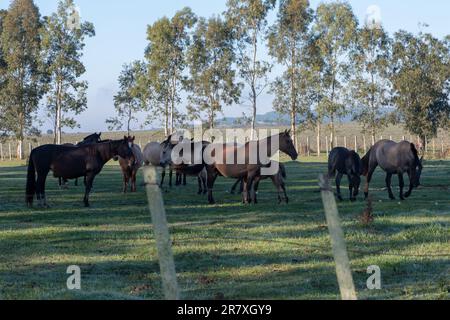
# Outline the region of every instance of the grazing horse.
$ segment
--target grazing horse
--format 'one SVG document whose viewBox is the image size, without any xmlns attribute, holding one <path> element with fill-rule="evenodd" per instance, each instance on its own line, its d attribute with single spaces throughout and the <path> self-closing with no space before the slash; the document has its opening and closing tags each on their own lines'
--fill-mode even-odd
<svg viewBox="0 0 450 320">
<path fill-rule="evenodd" d="M 78 147 L 87 145 L 92 144 L 100 143 L 101 141 L 101 137 L 102 133 L 100 132 L 99 134 L 95 133 L 90 135 L 86 137 L 82 141 L 75 145 L 71 144 L 64 144 L 64 146 L 71 146 Z M 62 187 L 67 185 L 68 180 L 64 178 L 59 178 L 59 187 L 62 188 Z M 78 179 L 75 179 L 75 186 L 78 186 Z"/>
<path fill-rule="evenodd" d="M 41 206 L 47 207 L 45 192 L 45 183 L 49 172 L 52 171 L 56 178 L 63 177 L 69 179 L 75 179 L 81 177 L 86 177 L 86 186 L 84 200 L 84 205 L 89 208 L 89 195 L 91 191 L 95 177 L 100 173 L 106 163 L 113 158 L 117 156 L 134 161 L 133 154 L 126 137 L 122 140 L 112 141 L 78 147 L 51 145 L 44 145 L 33 150 L 30 156 L 27 176 L 26 195 L 26 202 L 30 208 L 32 206 L 35 193 Z"/>
<path fill-rule="evenodd" d="M 270 178 L 277 189 L 278 193 L 278 199 L 280 204 L 284 201 L 289 204 L 289 199 L 287 195 L 285 180 L 287 178 L 286 169 L 284 164 L 272 161 L 271 166 L 275 165 L 279 168 L 276 174 L 268 176 L 263 176 L 260 172 L 256 176 L 254 182 L 255 198 L 254 200 L 257 204 L 257 194 L 259 187 L 260 181 Z M 240 184 L 240 192 L 243 193 L 243 185 L 245 179 L 241 178 L 234 184 L 232 188 L 230 194 L 234 194 L 238 185 Z"/>
<path fill-rule="evenodd" d="M 411 195 L 413 189 L 420 186 L 420 179 L 423 168 L 423 156 L 420 160 L 415 144 L 405 141 L 398 143 L 388 140 L 381 140 L 374 145 L 362 159 L 363 167 L 363 175 L 366 176 L 365 194 L 365 198 L 368 198 L 369 192 L 369 185 L 372 179 L 375 169 L 379 166 L 387 173 L 386 180 L 386 184 L 390 199 L 395 200 L 391 187 L 392 175 L 397 174 L 399 179 L 400 195 L 400 199 L 403 200 Z M 410 182 L 409 191 L 403 195 L 404 184 L 404 173 L 408 174 Z"/>
<path fill-rule="evenodd" d="M 328 162 L 328 175 L 330 179 L 336 177 L 336 181 L 337 197 L 340 201 L 343 201 L 340 187 L 341 181 L 344 175 L 347 175 L 349 183 L 350 201 L 356 201 L 356 197 L 358 196 L 361 182 L 362 167 L 362 163 L 359 155 L 355 151 L 351 151 L 345 148 L 339 147 L 335 148 L 330 152 Z"/>
<path fill-rule="evenodd" d="M 198 183 L 198 194 L 206 194 L 207 190 L 207 182 L 206 165 L 203 159 L 203 153 L 210 144 L 210 142 L 204 141 L 199 142 L 195 142 L 192 140 L 188 142 L 181 142 L 176 146 L 180 147 L 178 154 L 175 154 L 175 165 L 172 160 L 171 168 L 176 172 L 177 176 L 177 185 L 181 185 L 181 180 L 183 177 L 183 185 L 186 185 L 186 176 L 190 176 L 197 177 Z M 190 150 L 189 155 L 185 155 L 184 152 L 186 150 Z M 176 145 L 171 145 L 171 155 L 175 146 Z M 202 160 L 201 163 L 196 163 L 196 158 Z M 201 152 L 201 154 L 196 154 L 196 152 Z"/>
<path fill-rule="evenodd" d="M 218 151 L 223 154 L 223 161 L 212 163 L 207 166 L 208 192 L 208 200 L 210 204 L 214 204 L 213 191 L 214 184 L 218 176 L 220 175 L 226 178 L 239 179 L 243 178 L 244 183 L 243 194 L 243 203 L 250 203 L 256 196 L 254 190 L 252 196 L 250 195 L 255 177 L 259 174 L 261 169 L 266 166 L 261 161 L 260 156 L 263 155 L 249 154 L 254 152 L 258 153 L 262 149 L 268 150 L 266 155 L 269 160 L 276 152 L 281 151 L 290 156 L 292 160 L 296 160 L 298 155 L 290 135 L 290 130 L 285 132 L 256 142 L 249 142 L 242 146 L 235 144 L 223 144 L 219 145 L 215 144 L 211 145 L 212 149 L 211 155 L 214 159 Z M 238 161 L 239 155 L 245 155 L 242 162 Z M 277 148 L 272 148 L 273 142 L 278 142 Z M 227 163 L 227 159 L 234 159 L 233 163 Z"/>
<path fill-rule="evenodd" d="M 156 142 L 152 142 L 146 145 L 143 152 L 144 160 L 145 165 L 150 165 L 163 168 L 162 176 L 160 186 L 161 187 L 163 186 L 166 174 L 166 167 L 170 166 L 171 160 L 171 151 L 175 145 L 171 142 L 172 138 L 171 134 L 166 140 L 161 143 Z M 172 180 L 173 172 L 171 167 L 169 172 L 170 180 L 169 185 L 172 186 Z"/>
<path fill-rule="evenodd" d="M 126 159 L 119 157 L 119 163 L 122 171 L 123 177 L 123 192 L 126 193 L 128 188 L 128 185 L 131 179 L 131 192 L 136 192 L 137 190 L 136 184 L 137 172 L 142 166 L 144 162 L 144 157 L 139 146 L 134 143 L 136 137 L 128 137 L 128 142 L 132 150 L 134 158 L 134 161 L 131 163 Z"/>
</svg>

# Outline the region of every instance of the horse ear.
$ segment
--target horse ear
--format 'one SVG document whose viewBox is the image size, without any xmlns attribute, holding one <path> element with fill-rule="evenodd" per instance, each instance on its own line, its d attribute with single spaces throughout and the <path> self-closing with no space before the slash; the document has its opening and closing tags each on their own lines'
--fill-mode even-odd
<svg viewBox="0 0 450 320">
<path fill-rule="evenodd" d="M 136 137 L 134 135 L 132 138 L 133 143 L 135 141 Z"/>
</svg>

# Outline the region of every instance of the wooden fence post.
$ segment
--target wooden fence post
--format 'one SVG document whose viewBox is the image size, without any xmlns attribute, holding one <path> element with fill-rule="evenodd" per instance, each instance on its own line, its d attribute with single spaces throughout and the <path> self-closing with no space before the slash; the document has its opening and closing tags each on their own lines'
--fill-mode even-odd
<svg viewBox="0 0 450 320">
<path fill-rule="evenodd" d="M 334 194 L 331 188 L 328 177 L 324 174 L 319 177 L 319 185 L 321 189 L 322 198 L 331 240 L 336 267 L 336 271 L 341 294 L 342 300 L 357 300 L 357 297 L 350 267 L 349 259 L 345 242 L 344 234 L 342 229 L 338 211 Z"/>
<path fill-rule="evenodd" d="M 2 161 L 4 160 L 3 147 L 2 143 L 1 145 L 0 143 L 0 157 Z"/>
<path fill-rule="evenodd" d="M 328 136 L 326 136 L 326 150 L 327 158 L 329 155 L 329 145 Z"/>
<path fill-rule="evenodd" d="M 347 138 L 345 135 L 344 140 L 344 147 L 347 148 L 348 148 L 347 142 Z"/>
<path fill-rule="evenodd" d="M 179 300 L 179 291 L 177 282 L 175 264 L 172 249 L 172 243 L 170 237 L 166 214 L 162 194 L 159 186 L 156 167 L 151 166 L 144 167 L 144 176 L 146 185 L 146 189 L 150 212 L 151 212 L 154 235 L 156 241 L 161 274 L 164 293 L 167 300 Z"/>
<path fill-rule="evenodd" d="M 11 143 L 8 143 L 9 155 L 9 160 L 12 161 L 12 156 L 11 147 Z"/>
</svg>

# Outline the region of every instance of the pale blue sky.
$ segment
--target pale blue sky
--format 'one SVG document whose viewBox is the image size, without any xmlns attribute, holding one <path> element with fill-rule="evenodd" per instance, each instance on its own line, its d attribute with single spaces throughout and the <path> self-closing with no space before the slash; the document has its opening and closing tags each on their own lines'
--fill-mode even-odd
<svg viewBox="0 0 450 320">
<path fill-rule="evenodd" d="M 82 18 L 94 23 L 97 36 L 87 41 L 84 59 L 87 70 L 85 77 L 90 83 L 88 97 L 89 109 L 77 118 L 81 125 L 80 131 L 106 130 L 105 119 L 113 115 L 113 96 L 117 89 L 117 79 L 123 64 L 136 59 L 142 59 L 146 43 L 146 27 L 159 18 L 165 16 L 171 16 L 178 10 L 185 6 L 190 6 L 197 15 L 206 16 L 224 12 L 226 0 L 165 0 L 161 1 L 147 0 L 74 0 L 80 9 Z M 367 9 L 370 5 L 377 5 L 381 8 L 383 25 L 391 33 L 401 29 L 417 32 L 419 22 L 424 22 L 430 25 L 427 30 L 438 37 L 443 37 L 450 33 L 449 25 L 450 15 L 450 0 L 432 0 L 428 1 L 418 0 L 355 0 L 350 1 L 355 13 L 362 23 Z M 41 11 L 41 15 L 47 15 L 56 10 L 57 0 L 35 0 Z M 260 106 L 259 114 L 271 111 L 272 98 L 266 94 L 259 101 Z M 225 108 L 225 116 L 239 116 L 244 112 L 249 111 L 245 107 L 234 106 Z M 6 0 L 0 0 L 0 8 L 7 8 L 10 2 Z M 319 0 L 312 0 L 311 4 L 314 9 L 318 6 Z M 47 123 L 43 129 L 51 127 L 51 122 Z M 272 13 L 271 21 L 276 13 Z"/>
</svg>

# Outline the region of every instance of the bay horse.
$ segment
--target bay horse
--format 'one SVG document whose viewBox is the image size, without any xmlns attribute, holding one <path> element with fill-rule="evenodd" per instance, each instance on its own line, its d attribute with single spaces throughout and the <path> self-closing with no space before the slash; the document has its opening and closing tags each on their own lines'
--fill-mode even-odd
<svg viewBox="0 0 450 320">
<path fill-rule="evenodd" d="M 119 156 L 118 160 L 120 165 L 123 176 L 123 192 L 126 193 L 128 189 L 128 186 L 131 180 L 131 191 L 132 193 L 137 191 L 136 183 L 138 170 L 141 168 L 144 162 L 144 157 L 139 146 L 135 144 L 134 145 L 135 137 L 128 137 L 128 142 L 132 150 L 134 161 L 130 163 L 128 159 L 123 158 Z"/>
<path fill-rule="evenodd" d="M 207 174 L 208 202 L 214 205 L 213 190 L 214 184 L 218 176 L 220 175 L 226 178 L 238 179 L 242 178 L 244 182 L 243 193 L 242 195 L 244 204 L 251 203 L 256 196 L 254 189 L 251 197 L 251 193 L 254 179 L 265 165 L 261 161 L 259 153 L 261 149 L 267 150 L 267 154 L 263 155 L 271 158 L 276 152 L 280 151 L 290 156 L 294 162 L 298 157 L 289 129 L 284 132 L 255 142 L 248 142 L 243 146 L 235 144 L 215 144 L 211 145 L 212 149 L 211 156 L 214 158 L 216 154 L 215 150 L 217 149 L 223 153 L 223 161 L 213 163 L 207 165 Z M 245 154 L 242 165 L 238 163 L 238 156 Z M 271 148 L 273 141 L 279 142 L 277 148 Z M 226 159 L 234 159 L 233 163 L 227 163 Z M 255 163 L 250 163 L 250 158 L 256 158 Z M 250 155 L 251 152 L 257 152 L 259 155 Z M 255 144 L 256 142 L 256 150 L 252 150 Z"/>
<path fill-rule="evenodd" d="M 356 197 L 358 196 L 361 182 L 362 169 L 362 164 L 360 156 L 354 151 L 341 147 L 337 147 L 330 152 L 328 162 L 328 175 L 330 179 L 336 177 L 336 183 L 337 197 L 341 202 L 343 200 L 340 187 L 341 181 L 344 175 L 348 176 L 350 196 L 350 201 L 356 201 Z"/>
<path fill-rule="evenodd" d="M 67 143 L 68 144 L 64 144 L 64 146 L 71 146 L 78 147 L 87 145 L 92 144 L 100 143 L 101 141 L 101 137 L 102 133 L 100 132 L 99 134 L 95 133 L 90 135 L 86 137 L 80 142 L 75 145 Z M 67 185 L 68 179 L 63 178 L 59 178 L 59 187 L 62 188 L 62 187 Z M 75 186 L 78 186 L 78 179 L 75 179 Z"/>
<path fill-rule="evenodd" d="M 113 158 L 117 156 L 134 161 L 132 152 L 127 137 L 121 140 L 105 142 L 78 147 L 54 145 L 46 145 L 36 148 L 31 152 L 27 174 L 26 195 L 26 202 L 29 207 L 32 207 L 35 193 L 40 206 L 48 207 L 46 200 L 45 189 L 46 178 L 51 170 L 55 176 L 57 178 L 75 179 L 81 177 L 86 177 L 86 182 L 84 200 L 85 207 L 89 207 L 89 195 L 91 191 L 95 177 L 101 172 L 105 164 Z"/>
<path fill-rule="evenodd" d="M 288 205 L 289 199 L 287 195 L 285 180 L 287 179 L 287 175 L 286 170 L 284 164 L 272 161 L 271 166 L 275 164 L 279 168 L 276 174 L 267 176 L 261 175 L 261 172 L 258 173 L 255 178 L 254 183 L 255 197 L 254 202 L 257 203 L 257 194 L 259 187 L 259 185 L 262 180 L 271 179 L 278 192 L 278 200 L 280 205 L 284 200 Z M 238 185 L 240 184 L 240 192 L 243 193 L 243 188 L 244 182 L 242 177 L 234 184 L 232 188 L 230 193 L 234 194 L 236 190 Z"/>
<path fill-rule="evenodd" d="M 420 180 L 423 168 L 423 157 L 419 160 L 419 154 L 414 144 L 406 141 L 398 143 L 388 140 L 381 140 L 374 145 L 362 159 L 363 169 L 363 174 L 366 178 L 365 193 L 366 200 L 369 194 L 369 185 L 372 179 L 375 170 L 379 165 L 386 173 L 386 184 L 390 200 L 395 200 L 391 187 L 392 176 L 396 174 L 399 179 L 400 195 L 400 199 L 404 200 L 410 196 L 414 188 L 420 187 Z M 404 184 L 404 173 L 407 173 L 410 183 L 409 189 L 406 194 L 403 194 Z"/>
</svg>

